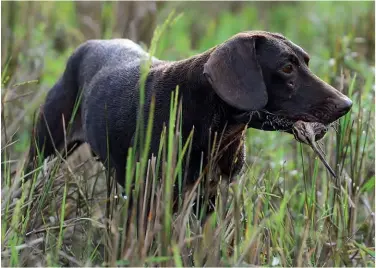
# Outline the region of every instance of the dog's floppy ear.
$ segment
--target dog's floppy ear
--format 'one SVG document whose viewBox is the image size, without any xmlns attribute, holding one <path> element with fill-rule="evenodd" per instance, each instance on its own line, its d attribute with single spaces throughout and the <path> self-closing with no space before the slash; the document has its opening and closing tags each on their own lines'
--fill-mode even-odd
<svg viewBox="0 0 376 268">
<path fill-rule="evenodd" d="M 252 36 L 245 38 L 235 38 L 228 41 L 216 48 L 212 53 L 204 66 L 204 73 L 217 94 L 227 103 L 232 106 L 241 110 L 249 111 L 260 110 L 266 105 L 268 98 L 266 87 L 263 78 L 261 69 L 258 63 L 256 55 L 255 42 L 258 36 Z"/>
</svg>

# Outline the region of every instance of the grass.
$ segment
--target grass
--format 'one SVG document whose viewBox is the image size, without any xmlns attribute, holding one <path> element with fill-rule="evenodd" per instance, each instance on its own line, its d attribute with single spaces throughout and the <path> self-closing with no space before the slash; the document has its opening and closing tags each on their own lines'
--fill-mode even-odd
<svg viewBox="0 0 376 268">
<path fill-rule="evenodd" d="M 374 218 L 375 186 L 374 163 L 374 24 L 364 22 L 374 20 L 373 3 L 302 2 L 298 3 L 273 3 L 273 9 L 267 3 L 247 4 L 235 15 L 225 9 L 213 15 L 207 14 L 206 25 L 194 18 L 198 7 L 184 8 L 183 15 L 171 17 L 156 32 L 149 51 L 160 58 L 172 60 L 190 56 L 214 46 L 239 31 L 253 29 L 265 29 L 282 33 L 311 53 L 311 69 L 318 75 L 347 94 L 354 102 L 353 108 L 326 136 L 322 144 L 329 162 L 339 176 L 335 182 L 309 148 L 294 141 L 291 135 L 251 129 L 247 131 L 247 161 L 245 170 L 229 188 L 222 184 L 218 187 L 215 211 L 209 216 L 191 205 L 195 202 L 204 202 L 210 172 L 202 177 L 190 194 L 180 195 L 177 212 L 172 214 L 172 182 L 181 185 L 184 178 L 180 168 L 185 164 L 182 155 L 189 155 L 190 139 L 184 143 L 179 135 L 182 108 L 178 100 L 178 89 L 172 94 L 170 120 L 162 134 L 159 153 L 153 159 L 147 159 L 148 145 L 152 136 L 153 109 L 144 117 L 149 120 L 146 129 L 139 128 L 140 137 L 135 148 L 129 148 L 125 190 L 127 198 L 132 196 L 133 207 L 129 198 L 123 200 L 111 176 L 90 157 L 85 147 L 67 160 L 58 157 L 43 164 L 39 175 L 21 188 L 17 186 L 23 174 L 30 127 L 34 111 L 42 101 L 46 91 L 62 72 L 66 60 L 75 45 L 60 54 L 53 50 L 51 31 L 45 34 L 45 29 L 57 27 L 56 19 L 44 23 L 35 21 L 31 33 L 25 33 L 21 23 L 14 25 L 14 47 L 21 47 L 16 54 L 17 64 L 11 61 L 2 67 L 2 196 L 1 239 L 3 264 L 10 266 L 38 265 L 59 266 L 63 265 L 80 266 L 246 266 L 250 264 L 266 266 L 375 266 Z M 67 16 L 58 15 L 60 23 L 73 33 L 76 26 L 71 3 L 43 3 L 41 13 L 48 18 L 54 18 L 56 5 L 63 6 Z M 27 34 L 32 35 L 30 48 L 20 46 L 20 40 Z M 202 32 L 193 46 L 192 26 Z M 23 3 L 17 3 L 20 14 L 25 7 Z M 40 60 L 45 61 L 46 69 L 37 64 Z M 31 51 L 43 50 L 43 56 Z M 162 181 L 156 180 L 161 169 Z M 167 18 L 160 15 L 159 19 L 164 22 Z M 34 80 L 38 83 L 23 83 Z"/>
</svg>

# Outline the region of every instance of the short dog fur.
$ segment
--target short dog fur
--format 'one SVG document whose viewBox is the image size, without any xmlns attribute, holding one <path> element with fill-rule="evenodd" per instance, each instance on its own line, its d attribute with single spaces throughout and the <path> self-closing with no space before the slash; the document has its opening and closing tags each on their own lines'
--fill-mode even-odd
<svg viewBox="0 0 376 268">
<path fill-rule="evenodd" d="M 244 146 L 242 130 L 248 127 L 266 130 L 278 130 L 291 133 L 293 123 L 299 120 L 329 124 L 348 112 L 352 105 L 350 99 L 314 75 L 308 68 L 309 56 L 304 50 L 279 34 L 260 31 L 251 31 L 239 33 L 223 43 L 203 53 L 181 61 L 169 62 L 153 58 L 151 68 L 146 81 L 144 115 L 148 114 L 152 96 L 156 97 L 153 130 L 150 153 L 155 155 L 158 150 L 160 135 L 164 125 L 168 125 L 171 93 L 178 85 L 180 98 L 182 102 L 182 131 L 183 143 L 194 126 L 194 133 L 189 165 L 185 171 L 188 179 L 187 184 L 192 183 L 199 178 L 201 154 L 204 153 L 204 165 L 209 162 L 207 156 L 209 141 L 213 140 L 208 131 L 225 134 L 220 145 L 224 150 L 216 163 L 219 174 L 231 178 L 240 171 L 244 163 Z M 90 40 L 78 47 L 68 60 L 64 73 L 48 93 L 46 100 L 39 113 L 29 154 L 29 172 L 36 166 L 37 150 L 43 153 L 44 157 L 54 155 L 55 149 L 62 150 L 67 140 L 69 149 L 74 144 L 88 143 L 93 151 L 104 164 L 109 159 L 110 167 L 115 170 L 117 182 L 124 186 L 126 161 L 128 149 L 133 144 L 139 105 L 139 90 L 140 66 L 149 56 L 141 47 L 126 38 L 112 40 Z M 72 128 L 65 139 L 63 126 L 70 122 L 76 101 L 79 101 L 78 109 L 73 119 Z"/>
</svg>

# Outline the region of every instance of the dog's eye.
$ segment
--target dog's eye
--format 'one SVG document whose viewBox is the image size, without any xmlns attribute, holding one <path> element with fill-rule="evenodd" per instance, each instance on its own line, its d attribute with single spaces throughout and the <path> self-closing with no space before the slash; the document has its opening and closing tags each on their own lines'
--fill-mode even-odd
<svg viewBox="0 0 376 268">
<path fill-rule="evenodd" d="M 293 68 L 292 64 L 288 64 L 286 65 L 282 68 L 282 71 L 287 74 L 291 74 L 293 70 Z"/>
</svg>

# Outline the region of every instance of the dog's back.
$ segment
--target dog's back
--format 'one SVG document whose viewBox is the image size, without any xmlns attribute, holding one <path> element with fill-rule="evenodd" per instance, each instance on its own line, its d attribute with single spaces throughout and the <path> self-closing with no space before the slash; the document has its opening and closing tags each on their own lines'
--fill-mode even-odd
<svg viewBox="0 0 376 268">
<path fill-rule="evenodd" d="M 86 83 L 90 82 L 93 77 L 99 73 L 109 69 L 119 68 L 128 69 L 139 66 L 141 61 L 148 59 L 148 54 L 139 45 L 128 39 L 114 39 L 110 40 L 89 40 L 77 48 L 71 59 L 75 65 L 79 65 L 79 72 L 80 88 L 84 87 Z M 81 54 L 77 61 L 75 62 L 74 54 Z"/>
<path fill-rule="evenodd" d="M 40 160 L 66 148 L 69 154 L 70 149 L 86 141 L 89 135 L 106 136 L 103 128 L 103 133 L 97 129 L 92 133 L 83 127 L 84 123 L 91 128 L 102 128 L 107 124 L 111 128 L 115 129 L 114 134 L 119 126 L 112 126 L 110 122 L 106 122 L 105 114 L 117 111 L 104 111 L 109 106 L 97 105 L 99 109 L 87 115 L 87 106 L 93 105 L 100 100 L 95 97 L 99 94 L 101 104 L 112 101 L 127 98 L 131 104 L 131 100 L 137 97 L 134 93 L 139 77 L 140 62 L 148 59 L 148 54 L 140 46 L 128 39 L 113 39 L 111 40 L 89 40 L 78 47 L 68 60 L 65 71 L 62 76 L 49 92 L 37 118 L 36 126 L 33 132 L 33 137 L 29 153 L 29 162 L 26 173 L 30 173 L 36 166 L 37 152 L 43 152 L 43 156 Z M 136 107 L 128 107 L 122 115 L 136 121 L 135 113 Z M 106 150 L 101 142 L 92 145 L 96 151 Z M 132 129 L 127 128 L 131 134 Z M 119 81 L 119 77 L 124 78 Z"/>
</svg>

